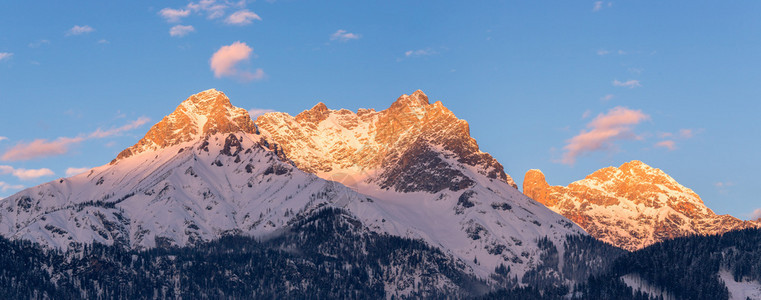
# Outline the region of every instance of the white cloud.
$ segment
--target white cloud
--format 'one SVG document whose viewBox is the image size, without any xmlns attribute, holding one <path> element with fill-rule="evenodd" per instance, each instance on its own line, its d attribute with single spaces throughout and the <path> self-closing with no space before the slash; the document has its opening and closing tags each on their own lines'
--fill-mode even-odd
<svg viewBox="0 0 761 300">
<path fill-rule="evenodd" d="M 190 33 L 195 31 L 194 27 L 190 25 L 176 25 L 171 28 L 169 32 L 171 36 L 176 37 L 182 37 Z"/>
<path fill-rule="evenodd" d="M 225 23 L 235 25 L 246 25 L 250 24 L 255 20 L 262 20 L 260 16 L 253 12 L 246 9 L 237 11 L 230 15 L 225 19 Z"/>
<path fill-rule="evenodd" d="M 192 2 L 187 5 L 188 9 L 199 13 L 206 14 L 208 19 L 215 19 L 224 16 L 225 10 L 229 7 L 230 3 L 219 3 L 215 0 L 201 0 L 197 2 Z M 238 7 L 244 7 L 246 2 L 243 1 L 236 3 L 231 4 Z"/>
<path fill-rule="evenodd" d="M 159 15 L 163 17 L 167 22 L 173 23 L 180 22 L 182 18 L 186 17 L 190 14 L 190 10 L 180 9 L 165 8 L 159 11 Z"/>
<path fill-rule="evenodd" d="M 4 136 L 0 136 L 0 141 L 7 140 L 8 138 Z"/>
<path fill-rule="evenodd" d="M 68 177 L 80 174 L 89 170 L 91 169 L 86 167 L 82 168 L 75 168 L 69 167 L 71 168 L 67 168 L 65 172 L 66 176 Z"/>
<path fill-rule="evenodd" d="M 250 81 L 263 79 L 266 75 L 262 69 L 257 69 L 252 74 L 252 72 L 240 70 L 238 65 L 242 62 L 250 59 L 253 49 L 243 42 L 237 41 L 229 45 L 223 46 L 213 54 L 210 60 L 210 69 L 214 72 L 214 76 L 218 78 L 225 77 L 234 77 L 244 81 Z"/>
<path fill-rule="evenodd" d="M 111 43 L 107 40 L 105 39 L 101 39 L 96 42 L 99 44 L 109 44 Z"/>
<path fill-rule="evenodd" d="M 732 182 L 717 182 L 713 184 L 718 188 L 731 187 L 729 186 L 734 186 L 734 183 Z"/>
<path fill-rule="evenodd" d="M 614 80 L 612 83 L 614 86 L 623 87 L 633 88 L 637 87 L 641 87 L 641 85 L 639 81 L 637 80 L 628 80 L 624 82 L 622 82 L 618 80 Z"/>
<path fill-rule="evenodd" d="M 75 26 L 68 30 L 66 34 L 67 36 L 78 35 L 87 34 L 92 32 L 96 30 L 90 26 L 86 25 L 82 26 L 76 25 Z"/>
<path fill-rule="evenodd" d="M 75 137 L 60 137 L 52 141 L 44 139 L 37 139 L 31 142 L 20 142 L 6 151 L 0 156 L 0 160 L 9 161 L 19 161 L 28 160 L 45 157 L 61 155 L 67 153 L 70 146 L 80 143 L 88 139 L 99 139 L 119 134 L 125 131 L 134 129 L 148 122 L 148 118 L 142 117 L 121 127 L 116 128 L 104 131 L 99 128 L 95 131 L 87 135 L 82 135 Z"/>
<path fill-rule="evenodd" d="M 608 114 L 600 114 L 587 125 L 588 130 L 583 130 L 577 135 L 568 140 L 561 162 L 570 165 L 574 164 L 577 157 L 583 154 L 596 151 L 613 149 L 615 140 L 632 139 L 638 139 L 639 137 L 633 133 L 633 127 L 640 122 L 651 118 L 640 110 L 634 110 L 623 107 L 617 107 L 608 111 Z"/>
<path fill-rule="evenodd" d="M 608 101 L 613 99 L 615 96 L 612 94 L 606 94 L 606 95 L 600 98 L 600 100 L 604 101 Z"/>
<path fill-rule="evenodd" d="M 47 168 L 35 169 L 25 169 L 21 168 L 17 169 L 7 165 L 0 165 L 0 174 L 10 174 L 22 180 L 26 180 L 35 179 L 41 177 L 49 176 L 54 175 L 53 171 Z"/>
<path fill-rule="evenodd" d="M 334 33 L 330 36 L 330 40 L 337 40 L 342 42 L 346 42 L 350 40 L 355 40 L 361 38 L 361 35 L 353 33 L 347 32 L 347 31 L 343 29 L 339 29 Z"/>
<path fill-rule="evenodd" d="M 11 58 L 13 55 L 13 53 L 5 52 L 0 52 L 0 61 L 6 60 Z"/>
<path fill-rule="evenodd" d="M 596 52 L 598 56 L 599 55 L 602 56 L 606 55 L 610 53 L 610 51 L 603 49 L 601 49 Z"/>
<path fill-rule="evenodd" d="M 405 57 L 427 56 L 436 54 L 436 52 L 430 49 L 420 49 L 416 50 L 409 50 L 405 52 Z"/>
<path fill-rule="evenodd" d="M 2 192 L 6 192 L 8 190 L 16 190 L 24 188 L 24 186 L 22 185 L 12 185 L 5 182 L 0 181 L 0 189 Z M 0 199 L 2 199 L 1 197 Z"/>
<path fill-rule="evenodd" d="M 248 110 L 249 114 L 252 119 L 256 119 L 256 117 L 257 117 L 264 114 L 272 112 L 276 112 L 274 111 L 276 110 L 268 109 L 253 108 Z"/>
</svg>

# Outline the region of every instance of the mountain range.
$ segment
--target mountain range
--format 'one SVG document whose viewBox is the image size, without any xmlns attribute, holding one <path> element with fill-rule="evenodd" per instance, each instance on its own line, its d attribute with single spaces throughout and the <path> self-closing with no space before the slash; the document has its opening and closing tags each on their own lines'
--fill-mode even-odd
<svg viewBox="0 0 761 300">
<path fill-rule="evenodd" d="M 526 175 L 522 193 L 500 163 L 488 153 L 481 151 L 466 121 L 458 118 L 440 102 L 431 103 L 421 90 L 398 98 L 387 109 L 331 110 L 323 102 L 294 116 L 278 112 L 263 114 L 253 121 L 245 109 L 234 107 L 225 93 L 212 89 L 191 96 L 155 125 L 134 145 L 120 152 L 111 162 L 78 175 L 45 183 L 0 200 L 0 235 L 11 240 L 32 242 L 44 249 L 92 255 L 94 245 L 103 245 L 123 254 L 158 250 L 220 248 L 218 241 L 240 237 L 254 240 L 242 242 L 255 252 L 296 266 L 279 277 L 308 276 L 312 280 L 289 290 L 257 295 L 296 295 L 310 287 L 326 285 L 315 272 L 341 273 L 349 265 L 363 266 L 357 271 L 376 282 L 383 292 L 368 290 L 366 295 L 412 297 L 451 295 L 471 296 L 498 289 L 511 289 L 526 286 L 556 289 L 585 283 L 588 277 L 603 274 L 625 250 L 633 251 L 667 239 L 690 235 L 711 235 L 744 228 L 755 228 L 759 224 L 713 213 L 692 190 L 682 186 L 662 171 L 636 161 L 600 170 L 566 187 L 548 185 L 541 171 L 531 170 Z M 382 263 L 369 265 L 357 253 L 370 253 Z M 348 297 L 334 289 L 327 288 L 325 296 Z M 375 244 L 389 244 L 399 248 L 370 250 Z M 427 263 L 410 270 L 410 261 Z M 40 264 L 39 269 L 56 270 L 55 266 Z M 173 265 L 177 273 L 190 266 Z M 121 269 L 123 263 L 103 258 Z M 183 295 L 183 289 L 176 288 L 172 295 Z M 166 262 L 165 256 L 148 258 Z"/>
</svg>

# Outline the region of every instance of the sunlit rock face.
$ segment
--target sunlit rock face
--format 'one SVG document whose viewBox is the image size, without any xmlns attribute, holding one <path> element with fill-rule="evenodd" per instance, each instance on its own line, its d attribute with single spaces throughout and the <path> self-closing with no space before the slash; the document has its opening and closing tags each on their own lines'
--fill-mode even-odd
<svg viewBox="0 0 761 300">
<path fill-rule="evenodd" d="M 526 173 L 523 185 L 524 193 L 535 200 L 574 221 L 594 237 L 628 250 L 636 250 L 666 239 L 695 234 L 715 234 L 737 229 L 759 226 L 755 223 L 741 220 L 728 215 L 717 215 L 707 207 L 695 192 L 681 185 L 664 172 L 639 161 L 632 161 L 617 167 L 609 167 L 596 171 L 585 178 L 565 186 L 550 186 L 546 181 L 544 174 L 538 170 L 531 170 Z"/>
<path fill-rule="evenodd" d="M 223 93 L 213 88 L 193 95 L 179 105 L 174 112 L 166 116 L 151 128 L 144 138 L 139 141 L 133 146 L 124 150 L 117 156 L 117 160 L 129 157 L 147 151 L 160 149 L 219 133 L 234 133 L 238 132 L 255 133 L 256 127 L 245 109 L 234 107 L 227 96 Z"/>
<path fill-rule="evenodd" d="M 426 95 L 419 90 L 409 95 L 402 95 L 386 110 L 362 109 L 355 112 L 344 109 L 331 111 L 322 102 L 294 117 L 284 113 L 270 113 L 259 116 L 256 122 L 266 136 L 281 146 L 286 154 L 299 168 L 323 177 L 347 183 L 359 181 L 371 182 L 383 188 L 402 192 L 423 191 L 433 193 L 446 189 L 458 191 L 475 185 L 474 179 L 466 175 L 462 168 L 470 168 L 491 179 L 504 182 L 515 187 L 513 180 L 504 171 L 503 166 L 487 153 L 481 152 L 476 141 L 470 135 L 468 122 L 458 118 L 440 102 L 430 103 Z"/>
</svg>

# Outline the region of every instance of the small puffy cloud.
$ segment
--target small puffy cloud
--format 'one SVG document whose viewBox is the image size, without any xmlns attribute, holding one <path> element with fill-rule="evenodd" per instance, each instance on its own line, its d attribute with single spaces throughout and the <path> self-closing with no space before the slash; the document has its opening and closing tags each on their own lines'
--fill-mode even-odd
<svg viewBox="0 0 761 300">
<path fill-rule="evenodd" d="M 405 57 L 412 57 L 427 56 L 436 54 L 436 52 L 430 49 L 420 49 L 418 50 L 409 50 L 405 52 Z"/>
<path fill-rule="evenodd" d="M 210 60 L 210 69 L 214 72 L 214 76 L 218 78 L 225 77 L 235 77 L 241 80 L 246 81 L 258 80 L 262 79 L 266 76 L 262 69 L 258 69 L 253 72 L 239 70 L 239 64 L 250 59 L 253 49 L 243 42 L 237 41 L 229 45 L 223 46 L 213 54 Z"/>
<path fill-rule="evenodd" d="M 190 10 L 181 9 L 165 8 L 159 11 L 159 15 L 164 18 L 167 22 L 173 23 L 180 22 L 182 18 L 186 17 L 190 14 Z"/>
<path fill-rule="evenodd" d="M 171 36 L 176 37 L 182 37 L 190 33 L 195 31 L 194 27 L 190 25 L 176 25 L 172 27 L 171 28 L 169 32 Z"/>
<path fill-rule="evenodd" d="M 85 139 L 82 137 L 69 138 L 67 137 L 61 137 L 52 141 L 44 139 L 37 139 L 28 143 L 24 142 L 20 142 L 6 151 L 0 158 L 5 161 L 16 161 L 29 160 L 37 158 L 60 155 L 67 153 L 70 145 L 78 143 Z"/>
<path fill-rule="evenodd" d="M 4 136 L 0 136 L 0 141 L 7 140 L 8 138 Z"/>
<path fill-rule="evenodd" d="M 248 110 L 249 114 L 252 119 L 256 119 L 256 117 L 257 117 L 264 114 L 272 112 L 276 112 L 274 111 L 276 110 L 268 109 L 253 108 Z"/>
<path fill-rule="evenodd" d="M 665 140 L 663 141 L 658 142 L 653 146 L 658 147 L 660 147 L 668 149 L 670 151 L 676 150 L 676 145 L 675 141 L 671 140 Z"/>
<path fill-rule="evenodd" d="M 87 34 L 92 32 L 96 30 L 92 27 L 87 25 L 82 26 L 76 25 L 67 31 L 66 35 L 69 36 Z"/>
<path fill-rule="evenodd" d="M 135 129 L 149 122 L 151 120 L 146 117 L 140 117 L 140 118 L 120 127 L 104 131 L 99 128 L 88 136 L 88 138 L 103 138 L 112 136 L 117 135 L 123 132 Z"/>
<path fill-rule="evenodd" d="M 601 49 L 596 52 L 598 54 L 596 55 L 602 56 L 606 55 L 610 53 L 610 51 L 603 49 Z"/>
<path fill-rule="evenodd" d="M 0 174 L 10 174 L 22 180 L 26 180 L 35 179 L 41 177 L 50 176 L 55 175 L 53 171 L 47 168 L 35 169 L 22 169 L 24 168 L 16 169 L 7 165 L 0 165 Z"/>
<path fill-rule="evenodd" d="M 11 58 L 13 55 L 13 53 L 5 52 L 0 52 L 0 61 L 6 60 Z"/>
<path fill-rule="evenodd" d="M 22 185 L 14 185 L 6 183 L 7 182 L 0 181 L 0 191 L 5 192 L 9 190 L 18 190 L 24 188 L 24 186 Z"/>
<path fill-rule="evenodd" d="M 578 156 L 591 152 L 611 149 L 615 146 L 614 142 L 618 140 L 631 139 L 638 139 L 639 137 L 633 133 L 633 127 L 639 123 L 650 118 L 640 110 L 634 110 L 624 107 L 617 107 L 608 111 L 608 114 L 600 114 L 586 125 L 588 129 L 582 131 L 577 135 L 568 140 L 564 148 L 565 152 L 561 160 L 562 163 L 572 165 Z"/>
<path fill-rule="evenodd" d="M 80 174 L 89 170 L 91 169 L 86 167 L 82 168 L 75 168 L 69 167 L 71 168 L 67 168 L 65 172 L 66 176 L 68 177 Z"/>
<path fill-rule="evenodd" d="M 601 101 L 607 101 L 612 100 L 615 96 L 612 94 L 607 94 L 600 98 Z"/>
<path fill-rule="evenodd" d="M 330 36 L 330 40 L 337 40 L 341 42 L 346 42 L 350 40 L 355 40 L 361 38 L 361 35 L 353 33 L 347 32 L 347 31 L 343 29 L 339 29 L 334 33 Z"/>
<path fill-rule="evenodd" d="M 260 16 L 253 12 L 246 9 L 237 11 L 230 15 L 225 19 L 225 23 L 235 25 L 246 25 L 250 24 L 255 20 L 262 20 Z"/>
<path fill-rule="evenodd" d="M 628 80 L 624 82 L 618 80 L 614 80 L 612 84 L 615 86 L 620 87 L 626 87 L 630 88 L 641 87 L 641 85 L 639 81 L 637 80 Z"/>
</svg>

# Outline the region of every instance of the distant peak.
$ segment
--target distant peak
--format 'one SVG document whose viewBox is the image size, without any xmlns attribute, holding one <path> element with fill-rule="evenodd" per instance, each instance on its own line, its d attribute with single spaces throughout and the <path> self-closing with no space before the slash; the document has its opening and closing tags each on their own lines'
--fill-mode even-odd
<svg viewBox="0 0 761 300">
<path fill-rule="evenodd" d="M 314 123 L 318 123 L 327 118 L 330 114 L 330 110 L 323 102 L 319 102 L 309 110 L 306 110 L 299 114 L 295 117 L 297 121 L 309 121 Z"/>
<path fill-rule="evenodd" d="M 639 160 L 633 160 L 625 163 L 620 166 L 619 169 L 653 169 L 652 167 Z"/>
<path fill-rule="evenodd" d="M 397 99 L 392 105 L 391 108 L 408 107 L 422 107 L 430 104 L 428 97 L 422 90 L 417 90 L 410 95 L 404 94 Z"/>
<path fill-rule="evenodd" d="M 215 89 L 210 89 L 190 96 L 184 101 L 170 114 L 166 116 L 149 130 L 145 137 L 133 146 L 124 150 L 117 156 L 117 160 L 143 152 L 167 147 L 201 138 L 212 134 L 237 132 L 256 133 L 256 127 L 250 117 L 247 110 L 233 106 L 227 96 L 222 92 Z"/>
</svg>

